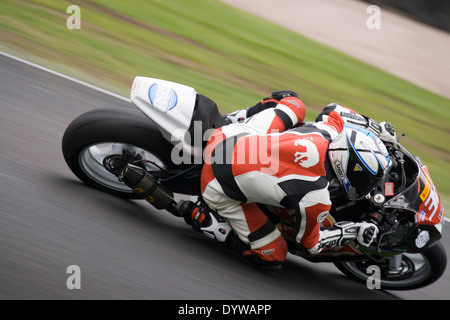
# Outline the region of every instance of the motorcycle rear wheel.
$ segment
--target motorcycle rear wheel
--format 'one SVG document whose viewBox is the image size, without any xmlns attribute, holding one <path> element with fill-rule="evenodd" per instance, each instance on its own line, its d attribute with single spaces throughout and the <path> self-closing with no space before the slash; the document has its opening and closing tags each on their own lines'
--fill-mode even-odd
<svg viewBox="0 0 450 320">
<path fill-rule="evenodd" d="M 337 268 L 347 276 L 352 279 L 366 284 L 373 279 L 373 272 L 369 272 L 368 268 L 374 265 L 380 267 L 380 288 L 388 290 L 410 290 L 428 286 L 440 278 L 446 269 L 447 257 L 444 246 L 439 242 L 420 253 L 411 254 L 407 253 L 402 254 L 400 266 L 397 270 L 388 270 L 387 262 L 378 264 L 371 260 L 334 263 Z"/>
<path fill-rule="evenodd" d="M 65 160 L 72 172 L 82 181 L 86 184 L 119 197 L 131 199 L 141 199 L 129 187 L 119 181 L 117 177 L 105 169 L 103 165 L 103 159 L 113 153 L 120 153 L 122 149 L 128 149 L 140 154 L 143 160 L 148 160 L 145 165 L 149 172 L 160 173 L 175 166 L 171 160 L 171 145 L 162 135 L 156 125 L 139 110 L 134 108 L 101 108 L 84 113 L 77 118 L 67 127 L 62 140 L 62 149 Z"/>
</svg>

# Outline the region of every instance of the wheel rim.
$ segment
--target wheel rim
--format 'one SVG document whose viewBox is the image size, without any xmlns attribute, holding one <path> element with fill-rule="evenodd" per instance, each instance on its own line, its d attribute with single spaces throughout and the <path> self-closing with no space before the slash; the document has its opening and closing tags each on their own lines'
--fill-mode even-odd
<svg viewBox="0 0 450 320">
<path fill-rule="evenodd" d="M 432 273 L 432 267 L 427 257 L 420 253 L 404 253 L 401 257 L 401 262 L 397 268 L 393 270 L 388 268 L 388 264 L 384 265 L 379 264 L 381 271 L 381 279 L 380 283 L 382 288 L 401 288 L 414 286 L 427 280 Z M 371 264 L 376 266 L 376 263 L 369 261 L 363 262 L 344 262 L 343 264 L 347 270 L 359 279 L 366 281 L 370 274 L 366 273 L 367 269 Z"/>
<path fill-rule="evenodd" d="M 83 172 L 93 181 L 107 188 L 112 190 L 130 194 L 133 193 L 131 189 L 122 182 L 119 181 L 117 177 L 105 169 L 103 165 L 103 160 L 106 156 L 117 153 L 121 154 L 123 149 L 132 150 L 138 154 L 140 154 L 142 159 L 150 161 L 156 164 L 156 166 L 149 162 L 144 163 L 148 172 L 161 172 L 161 169 L 167 169 L 163 162 L 155 155 L 143 149 L 133 145 L 113 142 L 104 142 L 102 143 L 97 143 L 84 148 L 79 154 L 78 162 Z"/>
</svg>

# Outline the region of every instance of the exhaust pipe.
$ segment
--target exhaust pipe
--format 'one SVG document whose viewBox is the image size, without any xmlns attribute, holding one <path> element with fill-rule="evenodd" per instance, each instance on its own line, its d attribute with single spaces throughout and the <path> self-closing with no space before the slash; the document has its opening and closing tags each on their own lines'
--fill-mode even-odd
<svg viewBox="0 0 450 320">
<path fill-rule="evenodd" d="M 139 167 L 127 164 L 119 176 L 119 180 L 123 182 L 132 189 L 134 193 L 140 196 L 156 208 L 161 210 L 165 209 L 179 218 L 181 215 L 177 208 L 177 204 L 173 197 L 173 193 L 160 184 L 157 180 L 143 169 Z"/>
</svg>

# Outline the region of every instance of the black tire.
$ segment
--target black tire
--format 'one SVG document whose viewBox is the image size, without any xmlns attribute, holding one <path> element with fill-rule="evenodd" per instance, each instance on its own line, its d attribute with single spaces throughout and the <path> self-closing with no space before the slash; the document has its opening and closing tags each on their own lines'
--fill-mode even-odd
<svg viewBox="0 0 450 320">
<path fill-rule="evenodd" d="M 395 277 L 386 278 L 382 273 L 380 281 L 381 289 L 392 290 L 409 290 L 421 288 L 430 285 L 441 277 L 445 271 L 447 263 L 447 256 L 444 246 L 439 242 L 438 242 L 419 254 L 414 254 L 422 257 L 424 264 L 421 269 L 417 269 L 409 274 Z M 365 272 L 369 265 L 376 265 L 376 263 L 372 261 L 366 261 L 362 262 L 350 262 L 334 263 L 336 267 L 348 277 L 359 282 L 366 283 L 368 278 L 370 275 Z M 411 259 L 406 258 L 403 254 L 402 259 L 408 259 L 408 262 L 411 263 Z"/>
<path fill-rule="evenodd" d="M 107 183 L 98 182 L 102 179 L 95 179 L 94 174 L 91 176 L 83 166 L 82 155 L 91 146 L 100 145 L 103 143 L 125 143 L 142 149 L 150 153 L 160 160 L 166 168 L 173 168 L 174 165 L 171 160 L 171 155 L 172 145 L 162 135 L 155 124 L 139 110 L 134 108 L 101 108 L 84 113 L 77 118 L 69 125 L 64 134 L 62 141 L 62 150 L 66 163 L 75 175 L 86 184 L 93 187 L 120 197 L 132 199 L 138 199 L 139 197 L 123 184 L 124 189 L 120 186 L 117 188 L 110 187 Z M 107 173 L 111 175 L 111 179 L 117 179 L 113 174 Z M 106 173 L 107 171 L 99 165 L 98 170 L 104 169 Z"/>
</svg>

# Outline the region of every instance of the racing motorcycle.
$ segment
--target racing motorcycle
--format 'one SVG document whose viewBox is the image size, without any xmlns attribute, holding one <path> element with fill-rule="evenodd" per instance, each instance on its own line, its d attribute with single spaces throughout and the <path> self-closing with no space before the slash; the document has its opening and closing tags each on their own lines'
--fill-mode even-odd
<svg viewBox="0 0 450 320">
<path fill-rule="evenodd" d="M 88 185 L 123 198 L 134 199 L 145 199 L 156 208 L 180 217 L 179 204 L 174 198 L 174 194 L 197 196 L 199 205 L 207 205 L 201 200 L 200 183 L 204 148 L 208 137 L 212 130 L 230 123 L 219 112 L 216 104 L 198 93 L 191 87 L 167 81 L 144 77 L 136 77 L 131 88 L 131 104 L 126 107 L 102 108 L 86 112 L 74 120 L 65 131 L 62 142 L 62 149 L 66 163 L 77 177 Z M 288 245 L 290 253 L 314 262 L 331 262 L 348 277 L 367 284 L 376 270 L 379 278 L 373 278 L 383 290 L 409 290 L 426 286 L 437 280 L 445 271 L 447 259 L 443 245 L 439 242 L 444 222 L 444 208 L 427 169 L 418 158 L 410 154 L 401 144 L 386 145 L 393 164 L 385 176 L 385 180 L 360 201 L 348 201 L 337 184 L 330 184 L 330 192 L 333 208 L 321 223 L 330 225 L 340 221 L 370 221 L 377 224 L 379 231 L 376 241 L 368 247 L 362 247 L 354 242 L 312 255 L 293 240 L 292 233 L 295 211 L 266 205 L 264 211 L 281 232 Z"/>
</svg>

